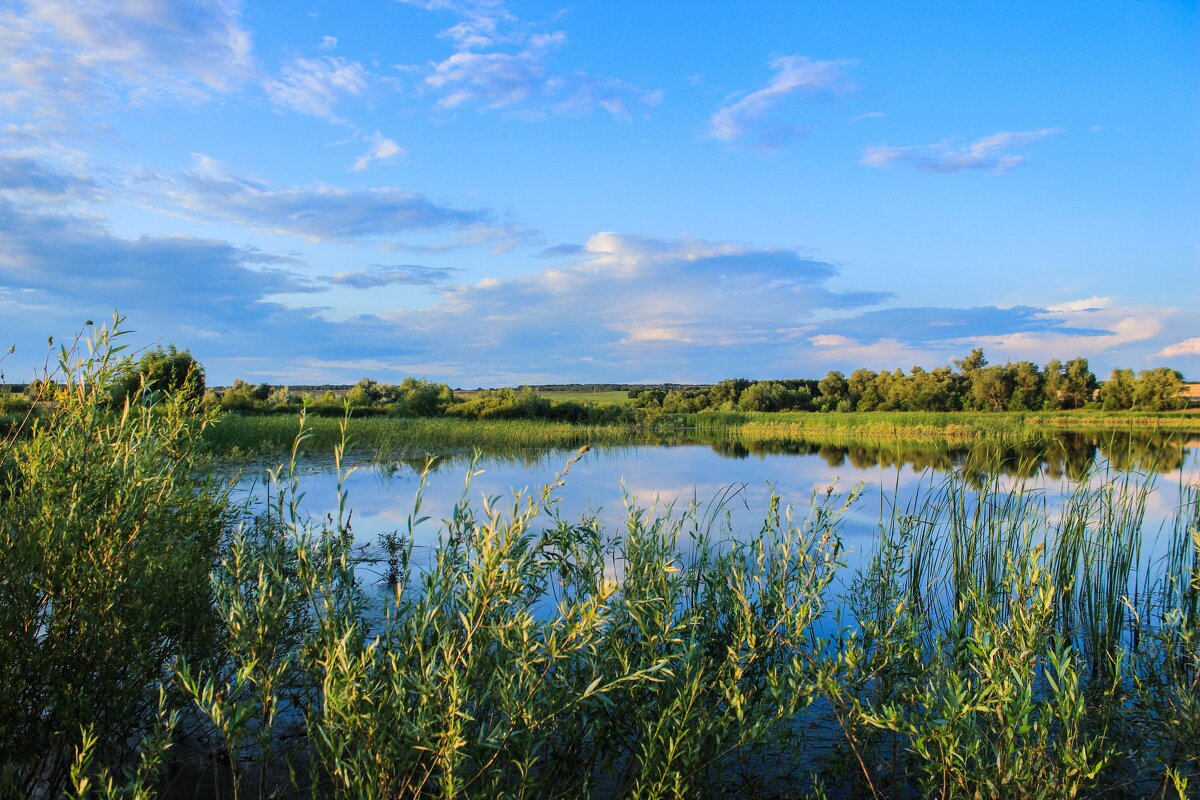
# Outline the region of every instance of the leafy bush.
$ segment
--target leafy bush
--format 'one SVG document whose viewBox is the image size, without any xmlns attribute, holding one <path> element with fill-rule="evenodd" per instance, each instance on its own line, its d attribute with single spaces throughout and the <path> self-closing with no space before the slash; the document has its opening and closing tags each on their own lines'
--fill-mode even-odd
<svg viewBox="0 0 1200 800">
<path fill-rule="evenodd" d="M 222 491 L 203 477 L 198 436 L 207 419 L 198 412 L 195 398 L 182 392 L 112 410 L 107 390 L 123 369 L 116 319 L 112 330 L 101 329 L 88 343 L 89 357 L 63 348 L 55 377 L 61 384 L 52 410 L 27 436 L 0 443 L 0 480 L 0 714 L 0 795 L 57 796 L 66 781 L 75 750 L 85 733 L 99 742 L 92 763 L 118 763 L 155 718 L 160 685 L 170 681 L 170 666 L 180 654 L 208 652 L 214 625 L 208 575 L 227 514 Z"/>
</svg>

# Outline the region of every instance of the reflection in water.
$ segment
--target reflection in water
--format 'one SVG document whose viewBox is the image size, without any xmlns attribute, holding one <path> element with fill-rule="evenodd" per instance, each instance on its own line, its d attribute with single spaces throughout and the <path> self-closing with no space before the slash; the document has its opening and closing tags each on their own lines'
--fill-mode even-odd
<svg viewBox="0 0 1200 800">
<path fill-rule="evenodd" d="M 1154 541 L 1179 507 L 1177 489 L 1197 481 L 1200 453 L 1197 440 L 1145 433 L 1117 435 L 1071 434 L 1041 444 L 956 446 L 885 443 L 832 444 L 811 442 L 748 446 L 728 440 L 596 448 L 577 462 L 553 496 L 554 512 L 564 520 L 594 519 L 598 529 L 617 537 L 626 529 L 630 504 L 657 518 L 672 509 L 677 515 L 696 503 L 705 519 L 720 517 L 732 536 L 759 529 L 773 493 L 802 514 L 810 496 L 834 485 L 840 493 L 861 486 L 864 493 L 845 518 L 845 559 L 852 570 L 877 544 L 880 524 L 892 507 L 903 508 L 954 472 L 969 488 L 1024 487 L 1044 497 L 1051 515 L 1058 514 L 1072 484 L 1128 475 L 1156 486 L 1146 504 L 1145 554 L 1154 553 Z M 376 460 L 361 452 L 355 457 L 356 469 L 345 481 L 355 540 L 369 559 L 363 562 L 363 583 L 383 586 L 389 554 L 404 540 L 412 543 L 414 564 L 426 564 L 442 541 L 448 519 L 464 494 L 476 510 L 483 509 L 481 498 L 498 498 L 497 510 L 511 509 L 514 492 L 536 493 L 553 482 L 575 451 L 562 449 L 528 449 L 476 455 L 459 451 L 437 455 Z M 331 458 L 305 458 L 301 470 L 305 514 L 316 522 L 337 513 L 337 477 Z M 261 508 L 266 486 L 248 468 L 240 485 L 249 504 Z M 419 488 L 423 498 L 419 516 L 428 520 L 409 528 Z M 538 524 L 553 525 L 555 517 L 545 515 Z"/>
<path fill-rule="evenodd" d="M 1200 435 L 1155 431 L 1113 432 L 1063 432 L 1039 440 L 1016 444 L 987 441 L 971 444 L 887 441 L 834 444 L 799 440 L 748 443 L 682 431 L 670 437 L 659 437 L 658 441 L 598 448 L 597 455 L 621 460 L 628 453 L 651 447 L 677 447 L 707 445 L 718 456 L 734 459 L 780 455 L 817 456 L 834 470 L 849 465 L 857 470 L 910 467 L 914 472 L 961 473 L 975 485 L 991 476 L 1003 475 L 1020 478 L 1044 477 L 1054 480 L 1082 480 L 1102 463 L 1114 471 L 1149 474 L 1175 472 L 1184 466 L 1188 453 L 1200 449 Z M 411 455 L 376 461 L 373 465 L 382 477 L 403 470 L 419 474 L 427 468 L 433 473 L 448 468 L 461 471 L 477 454 L 459 451 L 450 453 Z M 482 451 L 478 456 L 489 463 L 534 470 L 561 463 L 572 450 L 559 449 Z"/>
</svg>

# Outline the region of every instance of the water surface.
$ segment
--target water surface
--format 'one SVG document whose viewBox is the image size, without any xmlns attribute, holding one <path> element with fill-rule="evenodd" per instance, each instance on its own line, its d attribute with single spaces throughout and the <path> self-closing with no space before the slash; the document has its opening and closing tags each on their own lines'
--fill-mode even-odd
<svg viewBox="0 0 1200 800">
<path fill-rule="evenodd" d="M 1200 440 L 1076 434 L 1039 447 L 933 449 L 891 444 L 867 444 L 839 447 L 797 443 L 751 449 L 731 443 L 595 448 L 578 458 L 553 494 L 552 510 L 567 520 L 594 515 L 611 536 L 623 529 L 629 505 L 652 509 L 652 513 L 684 513 L 694 504 L 698 518 L 728 525 L 732 536 L 759 529 L 773 492 L 803 515 L 814 493 L 860 491 L 859 498 L 846 516 L 842 532 L 852 566 L 870 549 L 880 521 L 893 503 L 905 508 L 919 494 L 932 492 L 953 470 L 977 486 L 993 481 L 1007 492 L 1020 487 L 1044 497 L 1051 516 L 1074 485 L 1117 479 L 1154 486 L 1146 506 L 1144 551 L 1152 555 L 1161 532 L 1171 527 L 1183 486 L 1197 483 L 1200 472 Z M 516 450 L 504 455 L 440 454 L 424 477 L 422 515 L 431 518 L 413 530 L 414 558 L 419 564 L 437 546 L 444 524 L 464 492 L 478 511 L 486 499 L 511 512 L 516 495 L 538 494 L 560 474 L 575 450 Z M 406 533 L 428 456 L 415 454 L 402 460 L 349 459 L 354 469 L 344 483 L 355 541 L 370 551 L 387 532 Z M 315 521 L 337 513 L 337 477 L 331 458 L 306 460 L 301 470 L 305 510 Z M 240 485 L 242 492 L 261 501 L 263 485 L 249 469 Z M 553 525 L 549 509 L 543 519 Z"/>
</svg>

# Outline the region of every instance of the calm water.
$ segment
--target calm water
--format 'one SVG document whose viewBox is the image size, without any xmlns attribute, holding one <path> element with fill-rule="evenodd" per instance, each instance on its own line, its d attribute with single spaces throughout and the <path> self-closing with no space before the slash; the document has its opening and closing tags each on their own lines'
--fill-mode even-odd
<svg viewBox="0 0 1200 800">
<path fill-rule="evenodd" d="M 880 519 L 889 503 L 904 505 L 941 482 L 952 469 L 979 483 L 996 475 L 1002 488 L 1025 485 L 1043 491 L 1052 514 L 1063 494 L 1077 481 L 1095 482 L 1125 474 L 1153 482 L 1154 490 L 1147 505 L 1144 553 L 1153 553 L 1159 532 L 1170 527 L 1182 487 L 1200 481 L 1200 437 L 1186 441 L 1106 440 L 1077 436 L 1038 450 L 931 452 L 895 446 L 820 447 L 798 444 L 753 453 L 735 444 L 594 448 L 575 463 L 554 495 L 556 511 L 567 520 L 594 513 L 611 533 L 624 526 L 627 504 L 680 513 L 696 502 L 702 515 L 727 516 L 734 533 L 758 529 L 773 491 L 803 514 L 813 493 L 833 485 L 843 493 L 861 485 L 863 492 L 847 518 L 843 532 L 852 565 L 871 545 Z M 424 458 L 401 461 L 350 461 L 356 467 L 345 483 L 355 540 L 370 548 L 383 533 L 407 530 Z M 511 511 L 514 492 L 537 493 L 559 473 L 574 453 L 569 450 L 542 450 L 483 457 L 478 460 L 466 494 L 478 510 L 485 498 L 500 498 L 502 508 Z M 419 563 L 438 542 L 442 525 L 463 493 L 472 458 L 461 453 L 442 456 L 427 477 L 422 514 L 431 518 L 414 530 L 414 557 Z M 316 520 L 336 512 L 336 477 L 331 459 L 309 459 L 303 467 L 304 509 Z M 239 490 L 261 501 L 265 488 L 248 469 Z"/>
</svg>

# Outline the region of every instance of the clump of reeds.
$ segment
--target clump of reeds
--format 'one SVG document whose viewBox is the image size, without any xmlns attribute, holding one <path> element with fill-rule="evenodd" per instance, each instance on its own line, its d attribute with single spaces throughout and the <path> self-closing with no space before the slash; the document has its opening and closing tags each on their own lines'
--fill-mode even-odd
<svg viewBox="0 0 1200 800">
<path fill-rule="evenodd" d="M 1007 488 L 998 480 L 972 488 L 957 474 L 884 519 L 876 553 L 859 574 L 849 599 L 847 637 L 827 666 L 823 685 L 851 756 L 848 780 L 878 797 L 914 787 L 927 797 L 1181 796 L 1200 771 L 1200 738 L 1196 738 L 1200 657 L 1195 608 L 1200 579 L 1195 489 L 1186 489 L 1164 562 L 1141 558 L 1148 480 L 1094 473 L 1068 490 L 1060 509 L 1022 480 Z"/>
</svg>

